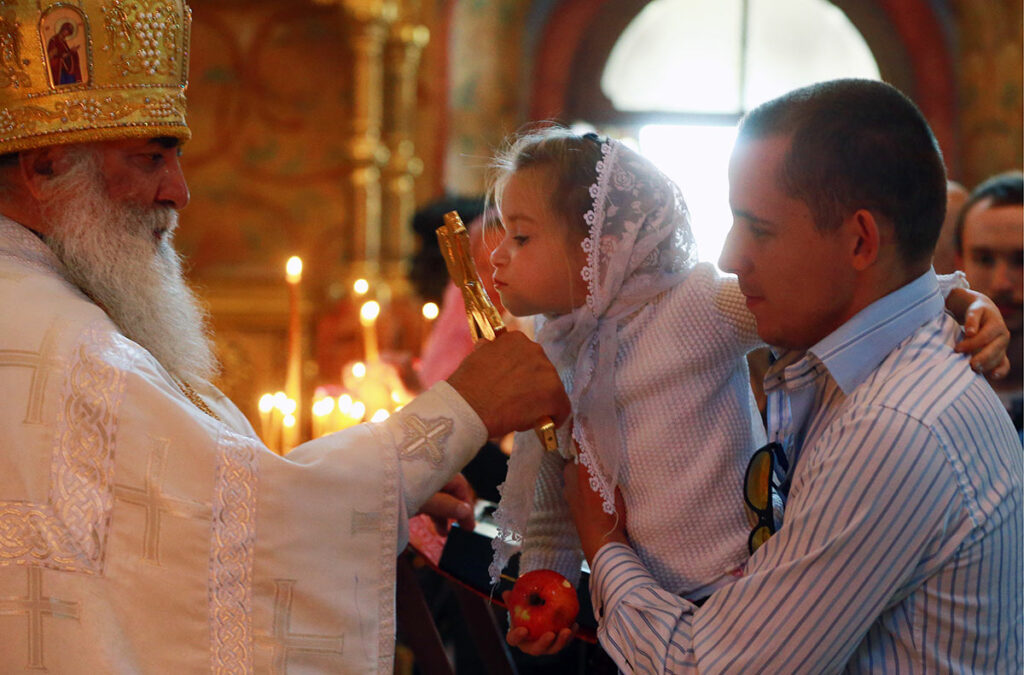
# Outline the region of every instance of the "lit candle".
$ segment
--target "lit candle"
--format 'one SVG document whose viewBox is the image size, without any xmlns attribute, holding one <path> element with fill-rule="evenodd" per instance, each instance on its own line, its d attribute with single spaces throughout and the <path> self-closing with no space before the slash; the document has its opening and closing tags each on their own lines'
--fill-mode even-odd
<svg viewBox="0 0 1024 675">
<path fill-rule="evenodd" d="M 338 397 L 337 407 L 340 412 L 346 415 L 350 412 L 354 404 L 352 397 L 348 394 L 343 394 Z"/>
<path fill-rule="evenodd" d="M 360 312 L 360 321 L 363 330 L 365 358 L 368 363 L 375 363 L 379 358 L 379 354 L 375 322 L 380 312 L 380 305 L 375 301 L 368 301 L 362 305 Z"/>
<path fill-rule="evenodd" d="M 369 288 L 369 284 L 367 280 L 362 278 L 354 280 L 356 281 L 353 284 L 353 289 L 356 294 L 360 296 L 364 295 L 368 292 Z"/>
<path fill-rule="evenodd" d="M 280 409 L 284 417 L 290 416 L 295 417 L 297 412 L 297 402 L 289 397 L 284 400 L 280 405 Z"/>
<path fill-rule="evenodd" d="M 270 434 L 271 442 L 268 447 L 282 455 L 282 425 L 285 405 L 288 399 L 286 395 L 283 391 L 277 391 L 273 396 L 273 406 L 270 417 Z"/>
<path fill-rule="evenodd" d="M 432 329 L 432 324 L 439 314 L 439 309 L 437 304 L 432 302 L 428 302 L 422 305 L 422 315 L 424 318 L 421 340 L 421 353 L 424 351 Z"/>
<path fill-rule="evenodd" d="M 336 415 L 332 418 L 335 430 L 343 429 L 358 423 L 359 420 L 354 420 L 350 414 L 354 405 L 354 401 L 350 395 L 346 393 L 339 396 L 337 400 Z"/>
<path fill-rule="evenodd" d="M 260 415 L 261 435 L 266 445 L 273 450 L 271 435 L 271 415 L 274 408 L 274 398 L 272 394 L 267 393 L 260 397 L 258 404 L 258 408 Z"/>
<path fill-rule="evenodd" d="M 301 376 L 302 342 L 300 308 L 301 293 L 300 288 L 303 264 L 301 258 L 293 256 L 286 262 L 286 278 L 289 288 L 288 356 L 285 388 L 287 397 L 296 403 L 301 400 Z M 290 450 L 297 443 L 300 420 L 300 414 L 297 407 L 291 425 L 286 424 L 284 430 L 284 451 Z"/>
<path fill-rule="evenodd" d="M 335 408 L 335 400 L 332 396 L 322 395 L 312 404 L 312 432 L 314 439 L 336 430 L 330 426 L 331 416 Z"/>
</svg>

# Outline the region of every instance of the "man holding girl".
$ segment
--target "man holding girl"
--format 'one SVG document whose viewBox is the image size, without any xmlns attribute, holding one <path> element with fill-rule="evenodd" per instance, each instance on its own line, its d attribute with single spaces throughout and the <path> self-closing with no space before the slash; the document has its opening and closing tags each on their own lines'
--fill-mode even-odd
<svg viewBox="0 0 1024 675">
<path fill-rule="evenodd" d="M 761 338 L 775 346 L 778 359 L 765 378 L 771 468 L 765 475 L 785 502 L 784 520 L 747 562 L 742 578 L 714 593 L 700 606 L 662 589 L 631 547 L 626 518 L 607 515 L 582 463 L 565 466 L 566 495 L 592 572 L 591 585 L 602 644 L 623 671 L 648 673 L 725 672 L 1020 672 L 1022 656 L 1021 537 L 1022 454 L 1017 436 L 992 388 L 954 348 L 962 331 L 945 313 L 930 260 L 943 218 L 946 175 L 935 139 L 918 109 L 894 88 L 876 81 L 842 80 L 799 89 L 754 110 L 742 122 L 730 167 L 730 200 L 735 220 L 719 265 L 736 276 Z"/>
</svg>

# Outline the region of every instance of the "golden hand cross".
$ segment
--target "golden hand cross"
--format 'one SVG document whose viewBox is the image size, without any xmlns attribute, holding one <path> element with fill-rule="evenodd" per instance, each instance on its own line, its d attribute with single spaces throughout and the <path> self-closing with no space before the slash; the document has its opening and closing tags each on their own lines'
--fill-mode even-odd
<svg viewBox="0 0 1024 675">
<path fill-rule="evenodd" d="M 497 309 L 488 296 L 482 282 L 471 254 L 468 232 L 457 212 L 452 210 L 444 215 L 444 224 L 436 230 L 441 250 L 446 262 L 450 277 L 462 292 L 471 334 L 474 342 L 481 338 L 492 340 L 506 329 Z M 534 428 L 543 447 L 549 451 L 558 452 L 558 444 L 552 419 L 546 416 L 539 419 Z"/>
</svg>

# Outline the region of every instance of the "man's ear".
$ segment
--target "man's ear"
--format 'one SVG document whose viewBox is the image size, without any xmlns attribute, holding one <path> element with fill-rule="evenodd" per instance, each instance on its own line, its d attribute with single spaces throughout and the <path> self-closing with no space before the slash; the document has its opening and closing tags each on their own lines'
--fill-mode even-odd
<svg viewBox="0 0 1024 675">
<path fill-rule="evenodd" d="M 866 270 L 878 260 L 881 244 L 881 235 L 880 226 L 872 213 L 865 209 L 860 209 L 847 217 L 844 226 L 848 231 L 851 243 L 851 261 L 855 270 L 861 272 Z"/>
<path fill-rule="evenodd" d="M 24 182 L 32 196 L 38 199 L 42 191 L 42 186 L 50 179 L 63 173 L 70 164 L 66 148 L 62 146 L 51 146 L 36 149 L 26 150 L 19 153 L 19 169 Z"/>
</svg>

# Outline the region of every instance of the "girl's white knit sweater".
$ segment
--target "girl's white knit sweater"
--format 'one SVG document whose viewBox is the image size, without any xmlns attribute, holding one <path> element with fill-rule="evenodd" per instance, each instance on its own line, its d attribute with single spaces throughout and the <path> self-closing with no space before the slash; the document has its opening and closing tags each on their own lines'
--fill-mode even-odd
<svg viewBox="0 0 1024 675">
<path fill-rule="evenodd" d="M 671 592 L 693 598 L 704 596 L 733 578 L 748 557 L 747 542 L 750 526 L 743 499 L 742 484 L 747 461 L 754 450 L 765 442 L 763 426 L 750 387 L 745 353 L 762 344 L 734 277 L 720 277 L 709 263 L 696 264 L 685 280 L 619 323 L 619 344 L 614 373 L 617 420 L 626 456 L 622 459 L 619 483 L 625 502 L 628 534 L 635 550 L 662 587 Z M 576 583 L 583 555 L 561 490 L 563 459 L 550 453 L 543 460 L 525 536 L 520 571 L 541 568 L 555 569 Z"/>
</svg>

